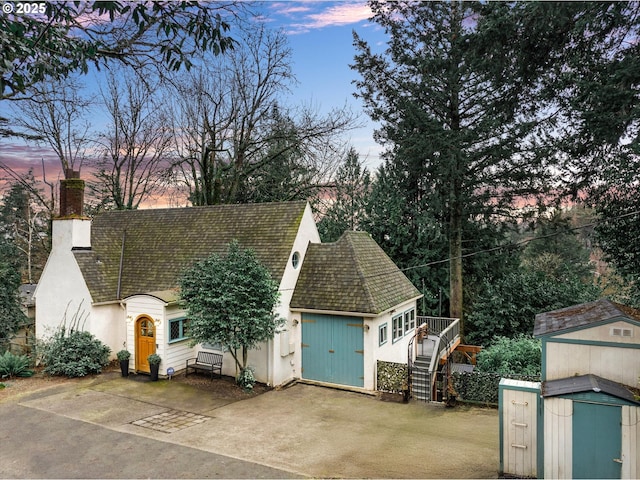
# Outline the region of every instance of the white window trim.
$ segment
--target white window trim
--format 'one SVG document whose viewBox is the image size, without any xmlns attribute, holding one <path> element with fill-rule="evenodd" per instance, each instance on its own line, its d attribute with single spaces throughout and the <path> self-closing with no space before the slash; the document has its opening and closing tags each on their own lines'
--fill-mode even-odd
<svg viewBox="0 0 640 480">
<path fill-rule="evenodd" d="M 387 343 L 388 341 L 388 322 L 385 322 L 379 326 L 379 346 L 381 346 Z M 382 333 L 384 330 L 384 339 L 382 339 Z"/>
<path fill-rule="evenodd" d="M 404 335 L 404 314 L 400 314 L 392 317 L 392 342 L 394 343 L 401 339 Z M 396 324 L 400 327 L 397 336 L 396 333 L 397 329 L 396 328 Z"/>
<path fill-rule="evenodd" d="M 411 308 L 403 313 L 403 322 L 404 334 L 414 331 L 416 326 L 416 321 L 415 308 Z"/>
</svg>

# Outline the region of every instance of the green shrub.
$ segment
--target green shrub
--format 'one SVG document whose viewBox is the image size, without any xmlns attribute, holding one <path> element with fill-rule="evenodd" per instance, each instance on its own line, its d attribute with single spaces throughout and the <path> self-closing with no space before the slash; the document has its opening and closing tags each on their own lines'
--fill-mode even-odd
<svg viewBox="0 0 640 480">
<path fill-rule="evenodd" d="M 499 337 L 494 340 L 490 346 L 477 354 L 477 370 L 483 372 L 499 374 L 503 376 L 514 375 L 540 375 L 541 371 L 541 341 L 525 335 L 520 335 L 514 338 Z"/>
<path fill-rule="evenodd" d="M 154 353 L 152 354 L 150 354 L 147 358 L 148 363 L 151 365 L 159 365 L 161 362 L 161 358 L 158 354 Z"/>
<path fill-rule="evenodd" d="M 90 333 L 85 331 L 73 330 L 67 331 L 64 327 L 60 327 L 49 340 L 43 344 L 42 359 L 45 366 L 44 372 L 53 375 L 65 375 L 69 377 L 79 377 L 94 373 L 100 373 L 103 367 L 109 363 L 110 348 L 104 344 Z"/>
<path fill-rule="evenodd" d="M 481 372 L 476 370 L 472 372 L 453 372 L 453 386 L 458 399 L 463 401 L 483 403 L 489 405 L 498 405 L 499 395 L 499 383 L 502 378 L 514 378 L 519 380 L 536 382 L 540 381 L 540 375 L 504 375 L 493 373 Z"/>
<path fill-rule="evenodd" d="M 237 384 L 246 392 L 252 391 L 255 383 L 255 379 L 254 372 L 252 367 L 248 366 L 248 367 L 242 369 L 236 380 Z"/>
<path fill-rule="evenodd" d="M 12 354 L 12 353 L 8 351 L 1 355 L 0 356 L 0 378 L 23 377 L 28 377 L 32 376 L 34 372 L 30 368 L 30 359 L 24 355 L 21 356 Z"/>
<path fill-rule="evenodd" d="M 117 355 L 117 359 L 120 361 L 127 361 L 129 360 L 131 355 L 129 351 L 123 349 L 123 350 L 118 351 L 116 355 Z"/>
</svg>

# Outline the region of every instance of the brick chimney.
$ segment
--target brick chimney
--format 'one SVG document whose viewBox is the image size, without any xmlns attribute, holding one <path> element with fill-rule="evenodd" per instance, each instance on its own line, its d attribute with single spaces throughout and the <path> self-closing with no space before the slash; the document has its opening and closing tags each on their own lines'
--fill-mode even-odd
<svg viewBox="0 0 640 480">
<path fill-rule="evenodd" d="M 84 192 L 85 184 L 84 180 L 80 179 L 80 172 L 69 169 L 65 170 L 65 179 L 60 181 L 60 218 L 71 217 L 83 217 Z"/>
</svg>

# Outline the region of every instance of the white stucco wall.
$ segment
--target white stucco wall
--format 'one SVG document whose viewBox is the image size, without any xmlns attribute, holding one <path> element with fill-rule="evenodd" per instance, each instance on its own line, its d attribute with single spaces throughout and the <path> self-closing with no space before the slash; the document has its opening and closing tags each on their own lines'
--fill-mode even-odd
<svg viewBox="0 0 640 480">
<path fill-rule="evenodd" d="M 415 332 L 415 329 L 404 332 L 403 336 L 394 342 L 393 339 L 393 329 L 392 320 L 396 315 L 403 314 L 409 310 L 413 309 L 417 317 L 416 300 L 412 300 L 397 306 L 393 309 L 371 320 L 370 325 L 370 329 L 365 335 L 365 388 L 369 390 L 376 390 L 377 361 L 393 362 L 397 363 L 406 364 L 408 360 L 408 345 Z M 387 342 L 381 345 L 379 343 L 379 329 L 383 324 L 387 324 Z M 418 326 L 416 322 L 415 327 Z"/>
<path fill-rule="evenodd" d="M 91 321 L 88 329 L 92 333 L 104 343 L 111 348 L 111 358 L 115 359 L 118 351 L 122 349 L 126 343 L 125 311 L 123 305 L 117 302 L 104 305 L 93 306 L 91 310 Z"/>
<path fill-rule="evenodd" d="M 320 238 L 310 206 L 307 203 L 300 225 L 299 230 L 290 252 L 286 268 L 280 283 L 279 290 L 281 295 L 279 307 L 277 313 L 287 320 L 282 328 L 282 333 L 276 334 L 273 340 L 262 346 L 260 351 L 267 355 L 269 364 L 265 366 L 265 374 L 268 366 L 269 374 L 268 381 L 269 385 L 279 385 L 300 376 L 301 354 L 300 347 L 301 343 L 300 330 L 295 324 L 294 319 L 296 318 L 289 307 L 309 243 L 320 243 Z M 299 262 L 296 268 L 293 267 L 292 259 L 295 252 L 299 253 Z M 297 321 L 301 319 L 298 314 Z"/>
<path fill-rule="evenodd" d="M 41 339 L 48 336 L 66 320 L 68 326 L 75 315 L 81 316 L 84 322 L 84 329 L 95 334 L 92 327 L 94 320 L 92 313 L 92 299 L 72 252 L 73 247 L 88 248 L 90 244 L 91 221 L 84 219 L 53 220 L 52 233 L 52 249 L 34 294 L 36 305 L 36 336 Z"/>
</svg>

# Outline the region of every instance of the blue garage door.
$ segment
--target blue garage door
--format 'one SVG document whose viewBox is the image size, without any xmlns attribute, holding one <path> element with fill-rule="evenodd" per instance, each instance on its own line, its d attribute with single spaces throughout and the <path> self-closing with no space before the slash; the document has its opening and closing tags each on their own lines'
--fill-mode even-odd
<svg viewBox="0 0 640 480">
<path fill-rule="evenodd" d="M 359 387 L 364 387 L 363 332 L 363 318 L 312 314 L 305 313 L 302 317 L 302 376 L 306 379 Z"/>
</svg>

